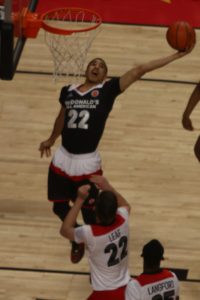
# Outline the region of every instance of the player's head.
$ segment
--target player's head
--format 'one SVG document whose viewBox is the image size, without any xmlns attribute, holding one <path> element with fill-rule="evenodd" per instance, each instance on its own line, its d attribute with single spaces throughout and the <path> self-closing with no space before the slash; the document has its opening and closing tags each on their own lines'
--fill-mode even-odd
<svg viewBox="0 0 200 300">
<path fill-rule="evenodd" d="M 145 265 L 151 267 L 156 267 L 160 266 L 160 264 L 161 260 L 164 260 L 164 256 L 163 258 L 164 252 L 164 248 L 160 242 L 156 239 L 153 239 L 144 245 L 141 256 L 143 257 Z"/>
<path fill-rule="evenodd" d="M 98 83 L 96 84 L 103 82 L 105 79 L 106 78 L 108 69 L 106 64 L 104 60 L 101 58 L 96 58 L 94 59 L 88 63 L 88 65 L 86 69 L 85 76 L 86 74 L 86 80 L 91 83 Z"/>
<path fill-rule="evenodd" d="M 115 220 L 118 205 L 117 203 L 117 199 L 114 193 L 110 191 L 102 191 L 98 196 L 95 202 L 95 207 L 97 220 L 98 224 L 105 226 L 111 225 Z"/>
</svg>

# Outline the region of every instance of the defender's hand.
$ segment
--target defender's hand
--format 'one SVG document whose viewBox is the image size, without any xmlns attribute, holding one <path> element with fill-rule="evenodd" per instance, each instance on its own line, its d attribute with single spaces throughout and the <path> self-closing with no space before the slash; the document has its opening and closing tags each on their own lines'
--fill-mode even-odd
<svg viewBox="0 0 200 300">
<path fill-rule="evenodd" d="M 78 189 L 78 198 L 82 198 L 80 199 L 84 200 L 88 197 L 89 193 L 89 191 L 91 187 L 90 185 L 82 185 L 84 186 L 80 186 Z"/>
<path fill-rule="evenodd" d="M 51 154 L 51 147 L 54 143 L 50 140 L 45 140 L 47 141 L 42 142 L 39 147 L 39 150 L 41 154 L 41 156 L 42 158 L 45 153 L 46 157 L 49 157 Z"/>
</svg>

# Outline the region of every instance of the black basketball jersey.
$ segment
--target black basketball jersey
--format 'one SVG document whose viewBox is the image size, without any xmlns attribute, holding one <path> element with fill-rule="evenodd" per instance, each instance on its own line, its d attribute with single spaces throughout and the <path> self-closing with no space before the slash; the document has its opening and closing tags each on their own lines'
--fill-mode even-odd
<svg viewBox="0 0 200 300">
<path fill-rule="evenodd" d="M 94 152 L 96 149 L 103 133 L 108 115 L 112 108 L 115 98 L 121 93 L 118 78 L 114 78 L 106 82 L 95 86 L 83 93 L 79 91 L 77 85 L 66 86 L 62 88 L 59 100 L 62 106 L 66 108 L 64 127 L 62 133 L 62 144 L 66 150 L 70 152 L 70 153 L 79 154 Z"/>
</svg>

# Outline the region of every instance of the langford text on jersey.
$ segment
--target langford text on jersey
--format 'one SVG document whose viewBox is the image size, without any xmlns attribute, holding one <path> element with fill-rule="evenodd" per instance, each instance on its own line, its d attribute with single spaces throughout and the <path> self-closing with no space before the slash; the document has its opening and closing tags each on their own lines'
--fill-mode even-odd
<svg viewBox="0 0 200 300">
<path fill-rule="evenodd" d="M 162 283 L 160 283 L 153 285 L 146 290 L 148 290 L 148 294 L 151 295 L 154 293 L 160 292 L 164 290 L 174 289 L 172 288 L 174 288 L 174 284 L 173 280 L 170 280 Z"/>
</svg>

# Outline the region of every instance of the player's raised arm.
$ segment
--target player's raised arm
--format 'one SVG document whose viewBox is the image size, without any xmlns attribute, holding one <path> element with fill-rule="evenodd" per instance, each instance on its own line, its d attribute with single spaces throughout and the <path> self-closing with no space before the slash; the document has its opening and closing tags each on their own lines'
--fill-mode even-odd
<svg viewBox="0 0 200 300">
<path fill-rule="evenodd" d="M 55 142 L 59 135 L 61 134 L 64 124 L 65 108 L 62 106 L 58 115 L 55 121 L 53 129 L 51 134 L 49 138 L 41 143 L 39 147 L 39 151 L 41 152 L 41 158 L 45 154 L 47 157 L 51 155 L 51 147 Z"/>
<path fill-rule="evenodd" d="M 191 95 L 184 111 L 182 118 L 182 124 L 184 128 L 188 130 L 193 130 L 192 120 L 191 122 L 190 116 L 195 107 L 200 100 L 200 81 L 196 86 Z"/>
<path fill-rule="evenodd" d="M 139 79 L 146 73 L 162 67 L 174 61 L 175 60 L 180 58 L 190 53 L 192 49 L 193 48 L 190 49 L 185 51 L 179 52 L 174 53 L 170 55 L 159 59 L 153 60 L 149 62 L 141 64 L 131 69 L 123 75 L 121 76 L 120 81 L 120 88 L 122 92 L 125 90 L 133 83 L 137 80 Z"/>
<path fill-rule="evenodd" d="M 90 185 L 84 185 L 78 188 L 78 194 L 73 206 L 72 207 L 69 212 L 66 216 L 63 223 L 62 224 L 60 230 L 60 234 L 66 238 L 67 238 L 72 241 L 74 240 L 74 229 L 77 218 L 80 210 L 83 204 L 84 200 L 88 197 L 90 188 Z"/>
</svg>

